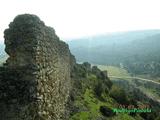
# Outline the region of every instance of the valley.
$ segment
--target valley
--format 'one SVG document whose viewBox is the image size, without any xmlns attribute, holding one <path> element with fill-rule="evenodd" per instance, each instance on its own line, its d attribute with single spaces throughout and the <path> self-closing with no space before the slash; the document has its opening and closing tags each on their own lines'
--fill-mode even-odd
<svg viewBox="0 0 160 120">
<path fill-rule="evenodd" d="M 99 68 L 99 69 L 103 70 L 107 70 L 108 72 L 108 76 L 112 81 L 114 83 L 121 87 L 122 87 L 127 91 L 125 92 L 129 94 L 131 93 L 127 92 L 128 91 L 132 91 L 134 87 L 134 89 L 137 89 L 142 92 L 137 92 L 136 95 L 136 97 L 139 93 L 140 97 L 143 93 L 144 94 L 146 95 L 148 99 L 152 99 L 152 100 L 157 102 L 159 105 L 160 107 L 160 82 L 154 79 L 155 78 L 151 79 L 148 79 L 137 76 L 130 76 L 130 74 L 124 69 L 117 67 L 113 66 L 97 65 Z M 128 85 L 126 85 L 126 80 L 127 82 Z M 132 89 L 131 88 L 130 90 L 131 86 L 133 87 Z M 123 83 L 124 81 L 124 85 Z M 130 87 L 128 87 L 129 85 Z M 142 97 L 141 99 L 143 99 Z"/>
<path fill-rule="evenodd" d="M 1 11 L 0 32 L 0 120 L 160 120 L 160 13 L 160 0 L 67 0 L 50 0 L 46 1 L 42 0 L 37 1 L 25 0 L 27 1 L 19 0 L 12 1 L 6 0 L 1 2 L 0 13 Z"/>
<path fill-rule="evenodd" d="M 83 43 L 83 41 L 76 41 L 77 43 L 70 41 L 69 44 L 71 51 L 79 62 L 75 64 L 71 73 L 72 85 L 71 100 L 69 104 L 70 113 L 69 120 L 120 120 L 144 120 L 147 115 L 147 120 L 159 120 L 158 113 L 160 109 L 160 80 L 158 75 L 160 71 L 159 70 L 159 57 L 160 57 L 158 53 L 159 47 L 157 43 L 159 36 L 159 30 L 155 30 L 151 31 L 145 31 L 124 33 L 111 35 L 108 39 L 112 39 L 107 44 L 105 40 L 106 36 L 100 37 L 103 42 L 98 42 L 99 36 L 96 41 L 88 41 L 89 44 Z M 129 105 L 134 104 L 135 106 L 143 104 L 149 104 L 152 110 L 152 113 L 137 113 L 133 115 L 129 113 L 113 113 L 113 109 L 118 107 L 120 104 Z M 4 45 L 1 43 L 0 66 L 4 66 L 3 65 L 8 57 L 4 51 Z M 151 42 L 148 40 L 153 37 L 153 47 L 150 46 Z M 147 47 L 154 48 L 152 51 L 147 49 L 144 53 L 144 51 Z M 140 42 L 137 40 L 133 40 L 138 38 L 143 40 Z M 91 65 L 83 61 L 88 61 L 92 63 Z M 131 39 L 126 40 L 124 36 Z M 121 41 L 120 43 L 117 39 L 118 37 Z M 137 35 L 137 38 L 132 36 Z M 147 36 L 144 34 L 148 33 Z M 148 42 L 143 42 L 146 40 Z"/>
</svg>

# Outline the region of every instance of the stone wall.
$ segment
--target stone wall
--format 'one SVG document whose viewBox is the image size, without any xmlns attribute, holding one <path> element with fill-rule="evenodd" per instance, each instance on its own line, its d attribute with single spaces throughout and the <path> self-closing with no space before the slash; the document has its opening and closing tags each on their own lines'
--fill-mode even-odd
<svg viewBox="0 0 160 120">
<path fill-rule="evenodd" d="M 6 47 L 5 50 L 9 56 L 4 66 L 0 68 L 0 105 L 2 106 L 0 109 L 0 114 L 1 120 L 59 120 L 63 119 L 66 120 L 66 104 L 67 104 L 71 86 L 70 71 L 72 65 L 75 61 L 69 50 L 68 45 L 61 41 L 59 39 L 55 33 L 54 29 L 45 25 L 37 16 L 28 14 L 26 14 L 17 16 L 9 25 L 9 28 L 5 30 L 4 34 L 5 42 Z"/>
</svg>

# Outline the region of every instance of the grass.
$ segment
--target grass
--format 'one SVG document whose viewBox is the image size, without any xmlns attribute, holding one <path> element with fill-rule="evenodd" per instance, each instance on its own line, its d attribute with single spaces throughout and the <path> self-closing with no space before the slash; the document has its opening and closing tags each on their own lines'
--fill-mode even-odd
<svg viewBox="0 0 160 120">
<path fill-rule="evenodd" d="M 129 77 L 130 75 L 129 74 L 125 69 L 113 66 L 101 65 L 97 65 L 97 67 L 101 70 L 107 70 L 108 72 L 109 77 L 110 76 L 115 76 L 122 77 L 126 76 L 124 77 Z"/>
<path fill-rule="evenodd" d="M 102 70 L 107 70 L 108 71 L 108 75 L 111 76 L 126 77 L 130 77 L 129 73 L 124 69 L 118 67 L 112 66 L 98 65 L 98 68 Z M 144 91 L 146 93 L 150 94 L 159 99 L 160 98 L 157 94 L 156 92 L 158 92 L 152 89 L 147 89 L 142 86 L 141 87 Z M 148 79 L 152 79 L 153 78 L 149 78 L 149 77 L 145 75 L 146 76 L 142 75 L 138 75 L 137 77 Z M 159 81 L 160 81 L 160 78 L 156 78 L 158 79 L 154 79 L 152 80 Z M 126 78 L 123 79 L 128 80 Z M 111 78 L 110 78 L 111 80 L 113 79 Z"/>
<path fill-rule="evenodd" d="M 101 105 L 105 105 L 109 107 L 113 106 L 109 103 L 113 101 L 111 99 L 110 102 L 102 102 L 97 99 L 94 95 L 92 89 L 86 89 L 85 93 L 84 94 L 83 99 L 78 99 L 76 102 L 76 107 L 77 105 L 80 106 L 83 104 L 84 107 L 85 105 L 86 110 L 84 111 L 80 111 L 82 112 L 77 113 L 73 116 L 72 117 L 70 120 L 91 120 L 89 119 L 94 120 L 94 119 L 96 120 L 96 118 L 101 116 L 101 114 L 99 110 L 99 109 Z"/>
<path fill-rule="evenodd" d="M 76 105 L 80 105 L 81 102 L 85 107 L 86 109 L 86 111 L 82 111 L 78 113 L 77 113 L 73 116 L 72 117 L 70 120 L 88 120 L 93 119 L 99 116 L 100 116 L 99 108 L 101 104 L 94 96 L 91 89 L 86 89 L 84 96 L 84 99 L 81 100 L 80 98 L 77 102 L 78 104 Z"/>
<path fill-rule="evenodd" d="M 121 113 L 116 116 L 108 120 L 144 120 L 140 117 L 138 116 L 137 116 L 134 118 L 130 116 L 129 115 L 124 113 Z M 107 120 L 109 119 L 105 119 Z"/>
<path fill-rule="evenodd" d="M 112 109 L 113 108 L 118 104 L 110 97 L 106 95 L 106 100 L 108 100 L 104 102 L 99 100 L 94 94 L 93 90 L 91 89 L 86 89 L 86 90 L 83 96 L 78 98 L 75 103 L 75 104 L 77 107 L 81 107 L 83 106 L 82 110 L 83 109 L 85 109 L 73 115 L 70 119 L 71 120 L 96 120 L 101 117 L 102 117 L 102 115 L 99 110 L 100 106 L 106 106 Z M 113 117 L 109 117 L 105 119 L 107 120 L 135 120 L 134 118 L 130 116 L 126 113 L 120 113 Z"/>
</svg>

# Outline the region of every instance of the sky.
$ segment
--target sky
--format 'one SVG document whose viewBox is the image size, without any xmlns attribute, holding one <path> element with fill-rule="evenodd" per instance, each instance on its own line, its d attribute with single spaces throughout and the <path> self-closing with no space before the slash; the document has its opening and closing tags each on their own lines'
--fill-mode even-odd
<svg viewBox="0 0 160 120">
<path fill-rule="evenodd" d="M 147 29 L 160 29 L 160 0 L 0 0 L 0 41 L 3 42 L 3 31 L 7 28 L 9 23 L 19 14 L 29 13 L 38 15 L 42 21 L 44 21 L 46 25 L 53 27 L 56 31 L 56 33 L 63 41 L 81 37 L 107 33 L 122 31 L 140 30 Z"/>
</svg>

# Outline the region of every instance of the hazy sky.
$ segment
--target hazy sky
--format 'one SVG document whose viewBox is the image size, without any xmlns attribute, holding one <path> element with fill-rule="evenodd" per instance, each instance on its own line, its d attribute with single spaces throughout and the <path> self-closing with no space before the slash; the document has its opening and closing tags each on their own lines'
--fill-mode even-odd
<svg viewBox="0 0 160 120">
<path fill-rule="evenodd" d="M 16 15 L 25 13 L 29 13 L 38 15 L 47 25 L 54 27 L 58 36 L 62 39 L 66 40 L 83 36 L 88 36 L 97 34 L 101 34 L 109 32 L 125 31 L 129 30 L 150 29 L 155 29 L 160 28 L 160 0 L 1 0 L 0 3 L 0 40 L 3 41 L 3 33 L 4 29 L 8 27 L 8 25 L 13 19 Z"/>
</svg>

